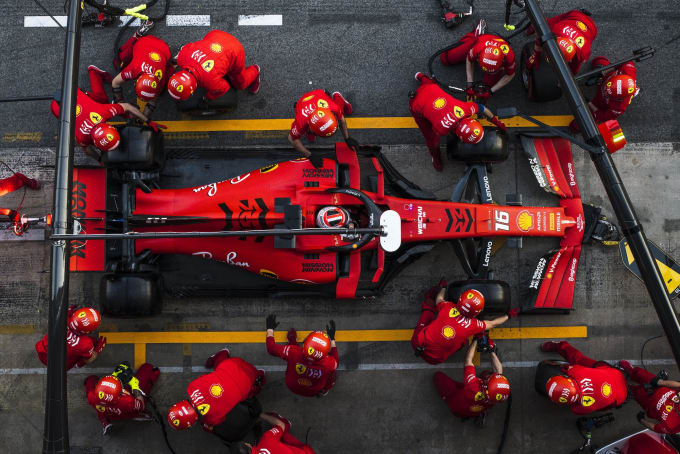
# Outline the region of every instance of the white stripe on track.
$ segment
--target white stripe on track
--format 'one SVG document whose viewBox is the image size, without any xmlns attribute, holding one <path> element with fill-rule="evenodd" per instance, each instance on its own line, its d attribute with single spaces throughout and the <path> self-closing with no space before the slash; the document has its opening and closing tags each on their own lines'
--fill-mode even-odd
<svg viewBox="0 0 680 454">
<path fill-rule="evenodd" d="M 348 368 L 341 364 L 337 370 L 345 371 L 350 370 L 371 371 L 414 370 L 459 369 L 463 369 L 463 363 L 458 362 L 454 363 L 445 363 L 437 365 L 432 365 L 424 363 L 374 363 L 360 364 L 355 368 Z M 47 370 L 44 366 L 40 368 L 0 368 L 0 375 L 45 375 Z M 159 367 L 160 371 L 164 373 L 205 373 L 210 371 L 202 366 L 193 366 L 189 368 L 179 367 Z M 84 368 L 80 369 L 72 369 L 68 373 L 73 375 L 94 374 L 107 374 L 111 372 L 112 368 Z M 504 368 L 531 368 L 537 365 L 539 361 L 508 361 L 503 363 Z M 658 359 L 654 360 L 646 360 L 644 365 L 674 365 L 676 360 L 670 359 Z M 283 372 L 287 369 L 285 365 L 277 365 L 257 366 L 254 367 L 270 372 Z M 630 360 L 631 365 L 640 365 L 640 360 Z M 616 360 L 604 360 L 611 364 L 616 364 Z M 483 363 L 483 366 L 490 366 L 490 364 Z"/>
<path fill-rule="evenodd" d="M 30 27 L 28 28 L 39 27 L 59 27 L 50 16 L 24 16 L 24 27 Z M 67 25 L 67 16 L 54 16 L 57 21 L 64 27 Z"/>
<path fill-rule="evenodd" d="M 166 26 L 210 26 L 211 20 L 210 15 L 166 15 Z"/>
<path fill-rule="evenodd" d="M 282 15 L 239 15 L 238 20 L 238 26 L 282 26 Z"/>
</svg>

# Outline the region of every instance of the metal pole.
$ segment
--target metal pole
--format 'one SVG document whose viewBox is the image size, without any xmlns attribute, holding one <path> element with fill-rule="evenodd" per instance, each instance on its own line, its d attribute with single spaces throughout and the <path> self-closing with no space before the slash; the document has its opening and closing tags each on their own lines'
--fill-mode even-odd
<svg viewBox="0 0 680 454">
<path fill-rule="evenodd" d="M 69 257 L 70 240 L 53 241 L 51 260 L 51 296 L 48 323 L 48 359 L 43 454 L 69 453 L 68 416 L 66 384 L 66 317 L 68 301 Z M 67 233 L 70 229 L 70 214 L 76 103 L 77 94 L 80 41 L 81 14 L 80 1 L 71 0 L 69 11 L 62 78 L 62 96 L 59 121 L 60 125 L 55 167 L 55 186 L 54 193 L 53 226 L 55 233 Z"/>
<path fill-rule="evenodd" d="M 677 364 L 680 365 L 680 324 L 667 293 L 665 284 L 647 245 L 647 240 L 615 165 L 588 107 L 581 94 L 570 70 L 563 58 L 553 35 L 543 14 L 535 0 L 526 0 L 527 10 L 543 48 L 548 54 L 552 65 L 556 72 L 586 143 L 593 146 L 588 152 L 599 174 L 622 230 L 627 240 L 649 294 L 674 355 Z"/>
</svg>

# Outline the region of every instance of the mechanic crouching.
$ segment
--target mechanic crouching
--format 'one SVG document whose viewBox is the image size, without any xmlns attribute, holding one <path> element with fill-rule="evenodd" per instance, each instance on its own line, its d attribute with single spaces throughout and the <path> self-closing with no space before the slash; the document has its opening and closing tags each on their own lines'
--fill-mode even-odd
<svg viewBox="0 0 680 454">
<path fill-rule="evenodd" d="M 168 412 L 168 422 L 174 429 L 181 430 L 189 428 L 199 420 L 205 431 L 219 433 L 221 424 L 225 422 L 226 417 L 237 404 L 255 398 L 262 388 L 265 382 L 264 371 L 256 369 L 253 365 L 240 358 L 231 357 L 228 349 L 223 349 L 210 357 L 206 360 L 205 367 L 215 371 L 203 375 L 192 381 L 187 388 L 188 400 L 183 400 L 173 405 Z"/>
<path fill-rule="evenodd" d="M 474 32 L 470 32 L 463 36 L 456 47 L 440 55 L 441 60 L 444 65 L 455 65 L 465 61 L 467 86 L 466 93 L 469 99 L 477 98 L 480 102 L 485 103 L 491 96 L 509 83 L 514 77 L 516 68 L 515 55 L 508 42 L 496 35 L 484 33 L 487 24 L 481 19 Z M 482 83 L 490 89 L 482 92 L 475 91 L 474 85 L 475 61 L 483 72 Z"/>
<path fill-rule="evenodd" d="M 420 85 L 416 91 L 410 93 L 409 107 L 415 121 L 426 140 L 427 146 L 432 158 L 432 163 L 436 171 L 442 172 L 443 168 L 440 150 L 440 137 L 455 134 L 463 143 L 474 144 L 480 142 L 485 134 L 481 123 L 471 117 L 476 114 L 483 114 L 495 125 L 505 132 L 506 126 L 495 116 L 491 110 L 478 103 L 460 101 L 444 91 L 434 80 L 419 71 L 415 76 Z"/>
<path fill-rule="evenodd" d="M 507 399 L 510 395 L 510 385 L 508 379 L 502 375 L 503 371 L 502 365 L 497 355 L 493 341 L 489 341 L 487 345 L 490 354 L 493 371 L 484 371 L 481 376 L 477 376 L 473 362 L 474 355 L 478 345 L 477 337 L 468 347 L 465 358 L 463 374 L 464 382 L 456 382 L 442 372 L 435 372 L 434 377 L 434 384 L 440 396 L 446 403 L 452 413 L 464 419 L 474 418 L 478 425 L 482 426 L 487 411 L 494 405 Z"/>
<path fill-rule="evenodd" d="M 112 421 L 126 420 L 151 421 L 153 417 L 147 406 L 148 397 L 160 374 L 160 370 L 149 363 L 142 364 L 135 374 L 128 362 L 122 362 L 111 375 L 100 378 L 95 375 L 88 376 L 85 381 L 85 390 L 88 402 L 97 412 L 97 416 L 102 425 L 102 431 L 105 436 L 112 426 Z"/>
<path fill-rule="evenodd" d="M 245 52 L 243 46 L 235 37 L 228 33 L 220 30 L 214 30 L 206 34 L 202 40 L 184 45 L 180 50 L 176 57 L 177 68 L 175 73 L 168 81 L 168 91 L 171 97 L 180 101 L 186 100 L 192 95 L 199 85 L 205 88 L 204 102 L 211 101 L 220 98 L 228 92 L 232 85 L 238 90 L 247 90 L 252 94 L 256 94 L 260 87 L 260 67 L 256 65 L 245 66 Z"/>
<path fill-rule="evenodd" d="M 467 338 L 499 326 L 509 319 L 517 316 L 520 311 L 516 308 L 512 309 L 508 314 L 488 321 L 479 320 L 475 318 L 484 309 L 484 297 L 479 291 L 472 289 L 463 292 L 456 304 L 444 300 L 447 285 L 446 281 L 442 279 L 439 284 L 429 289 L 422 304 L 422 313 L 411 339 L 411 343 L 416 355 L 431 364 L 439 364 L 447 360 L 451 355 L 459 350 L 465 345 Z"/>
<path fill-rule="evenodd" d="M 638 403 L 644 410 L 638 413 L 637 418 L 641 425 L 658 433 L 675 434 L 680 432 L 680 382 L 668 379 L 668 372 L 664 370 L 655 375 L 640 367 L 632 367 L 628 361 L 622 360 L 619 365 L 637 385 L 631 388 L 631 392 Z"/>
<path fill-rule="evenodd" d="M 291 422 L 277 413 L 270 412 L 260 414 L 260 419 L 274 427 L 264 433 L 255 446 L 245 443 L 244 444 L 249 450 L 248 452 L 252 454 L 314 454 L 315 452 L 310 446 L 300 441 L 290 433 Z"/>
<path fill-rule="evenodd" d="M 541 351 L 546 352 L 558 352 L 569 364 L 561 367 L 561 374 L 550 377 L 547 382 L 545 389 L 548 397 L 555 403 L 559 405 L 568 405 L 573 413 L 577 415 L 586 415 L 597 411 L 620 407 L 626 400 L 628 391 L 625 377 L 622 371 L 604 362 L 594 360 L 584 355 L 566 341 L 557 342 L 549 341 L 541 344 Z"/>
<path fill-rule="evenodd" d="M 270 355 L 279 357 L 287 362 L 285 377 L 286 386 L 294 393 L 303 396 L 310 397 L 314 396 L 321 397 L 326 395 L 336 382 L 339 359 L 337 348 L 335 342 L 335 322 L 330 320 L 325 332 L 319 331 L 313 331 L 305 338 L 302 348 L 297 344 L 297 331 L 293 328 L 289 329 L 287 336 L 288 343 L 284 345 L 276 344 L 274 336 L 275 329 L 279 325 L 274 314 L 270 314 L 266 319 L 266 345 L 267 351 Z"/>
<path fill-rule="evenodd" d="M 106 338 L 101 336 L 96 338 L 89 335 L 97 330 L 101 322 L 101 314 L 95 309 L 90 307 L 86 307 L 78 309 L 74 304 L 68 308 L 67 316 L 68 320 L 66 336 L 66 371 L 74 367 L 82 367 L 96 360 L 98 355 L 104 348 L 106 344 Z M 36 351 L 41 362 L 47 366 L 48 334 L 44 334 L 46 335 L 39 341 L 35 345 Z"/>
</svg>

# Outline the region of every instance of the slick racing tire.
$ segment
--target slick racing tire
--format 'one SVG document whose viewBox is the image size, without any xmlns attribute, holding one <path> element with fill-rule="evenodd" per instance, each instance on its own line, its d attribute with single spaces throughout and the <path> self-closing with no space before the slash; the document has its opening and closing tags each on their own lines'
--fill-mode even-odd
<svg viewBox="0 0 680 454">
<path fill-rule="evenodd" d="M 492 315 L 505 314 L 510 310 L 511 304 L 511 294 L 509 285 L 506 282 L 498 280 L 476 279 L 462 281 L 455 281 L 449 285 L 447 293 L 447 301 L 457 302 L 461 294 L 465 291 L 470 289 L 474 289 L 479 291 L 483 294 L 485 302 L 482 314 L 487 315 Z"/>
<path fill-rule="evenodd" d="M 106 315 L 116 317 L 139 317 L 155 315 L 161 312 L 162 306 L 162 287 L 160 275 L 152 272 L 141 272 L 139 273 L 110 273 L 103 276 L 100 283 L 100 297 L 102 312 Z"/>
<path fill-rule="evenodd" d="M 451 159 L 469 163 L 473 162 L 478 163 L 493 163 L 505 161 L 509 155 L 507 135 L 501 131 L 486 126 L 482 140 L 476 144 L 466 144 L 462 142 L 455 136 L 447 136 L 447 156 Z"/>
<path fill-rule="evenodd" d="M 148 127 L 143 127 L 127 125 L 119 129 L 121 144 L 115 150 L 108 152 L 102 153 L 102 165 L 106 168 L 125 170 L 148 171 L 153 171 L 162 169 L 165 159 L 163 148 L 163 133 L 154 131 Z"/>
<path fill-rule="evenodd" d="M 520 58 L 520 74 L 522 78 L 522 82 L 527 94 L 529 100 L 537 102 L 546 102 L 559 99 L 562 95 L 562 91 L 559 85 L 557 77 L 549 62 L 546 60 L 545 51 L 539 60 L 537 68 L 527 71 L 526 68 L 526 62 L 529 56 L 530 52 L 533 52 L 533 42 L 528 42 L 523 49 Z"/>
<path fill-rule="evenodd" d="M 569 364 L 562 360 L 542 360 L 537 366 L 535 376 L 535 389 L 538 394 L 548 398 L 546 387 L 548 380 L 554 376 L 563 375 L 561 367 Z"/>
</svg>

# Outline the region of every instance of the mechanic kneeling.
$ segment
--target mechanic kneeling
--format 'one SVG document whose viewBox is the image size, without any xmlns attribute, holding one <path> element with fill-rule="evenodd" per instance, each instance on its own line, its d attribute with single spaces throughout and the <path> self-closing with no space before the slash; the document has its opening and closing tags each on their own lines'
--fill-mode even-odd
<svg viewBox="0 0 680 454">
<path fill-rule="evenodd" d="M 570 364 L 562 367 L 562 375 L 557 375 L 549 378 L 546 384 L 546 391 L 548 396 L 555 404 L 568 405 L 573 413 L 577 415 L 586 415 L 597 411 L 620 407 L 626 401 L 627 393 L 626 379 L 622 371 L 606 363 L 588 358 L 566 341 L 557 342 L 549 341 L 541 344 L 541 351 L 546 352 L 557 352 Z"/>
<path fill-rule="evenodd" d="M 619 366 L 624 369 L 631 379 L 639 384 L 631 388 L 631 392 L 638 403 L 644 410 L 638 413 L 637 417 L 639 422 L 645 427 L 658 433 L 675 434 L 680 432 L 680 382 L 668 379 L 668 372 L 664 370 L 655 375 L 640 367 L 632 367 L 628 361 L 623 360 L 619 362 Z"/>
<path fill-rule="evenodd" d="M 153 420 L 153 416 L 147 408 L 147 401 L 152 387 L 156 382 L 160 374 L 160 370 L 149 363 L 142 364 L 135 374 L 128 362 L 122 362 L 113 373 L 100 379 L 95 375 L 88 376 L 85 381 L 85 389 L 88 402 L 97 412 L 97 416 L 102 425 L 103 434 L 106 435 L 112 425 L 112 421 L 126 420 L 147 421 Z"/>
<path fill-rule="evenodd" d="M 176 56 L 177 70 L 168 83 L 168 92 L 174 99 L 182 101 L 187 100 L 194 92 L 199 85 L 205 88 L 204 100 L 209 101 L 217 99 L 227 93 L 232 85 L 238 90 L 248 89 L 251 94 L 256 94 L 260 87 L 260 67 L 256 65 L 245 66 L 245 52 L 243 46 L 235 37 L 228 33 L 220 30 L 212 30 L 202 40 L 184 45 Z"/>
<path fill-rule="evenodd" d="M 274 331 L 279 324 L 274 313 L 266 317 L 266 345 L 267 351 L 270 355 L 279 357 L 287 362 L 285 377 L 286 386 L 294 393 L 303 396 L 310 397 L 314 396 L 321 397 L 326 395 L 336 382 L 339 359 L 337 348 L 335 342 L 335 322 L 330 320 L 325 332 L 319 331 L 313 331 L 305 338 L 302 348 L 297 344 L 297 331 L 293 328 L 289 329 L 287 336 L 288 342 L 286 346 L 276 344 L 274 337 Z"/>
<path fill-rule="evenodd" d="M 335 134 L 339 124 L 344 138 L 350 148 L 357 150 L 359 143 L 350 137 L 344 115 L 351 115 L 353 111 L 352 105 L 346 100 L 340 92 L 334 92 L 330 95 L 324 90 L 319 89 L 303 94 L 295 104 L 295 119 L 291 126 L 288 139 L 292 146 L 306 157 L 310 157 L 311 153 L 304 145 L 301 140 L 303 134 L 309 142 L 314 142 L 317 137 L 329 137 Z"/>
<path fill-rule="evenodd" d="M 493 371 L 485 371 L 477 377 L 473 360 L 478 343 L 476 338 L 468 347 L 465 359 L 463 374 L 464 379 L 463 383 L 455 381 L 442 372 L 435 372 L 434 377 L 434 384 L 441 398 L 445 401 L 451 412 L 455 415 L 465 419 L 470 417 L 479 418 L 480 426 L 486 413 L 494 405 L 507 399 L 510 395 L 510 385 L 508 379 L 502 375 L 503 371 L 502 365 L 495 351 L 495 345 L 491 346 L 490 352 Z"/>
<path fill-rule="evenodd" d="M 487 24 L 481 19 L 474 32 L 468 33 L 461 38 L 458 46 L 440 55 L 441 60 L 444 65 L 454 65 L 465 61 L 468 99 L 475 97 L 485 103 L 491 95 L 507 85 L 514 77 L 516 68 L 515 55 L 508 42 L 496 35 L 483 33 Z M 482 83 L 491 88 L 487 92 L 477 93 L 473 87 L 475 67 L 475 60 L 483 72 Z"/>
<path fill-rule="evenodd" d="M 516 317 L 520 311 L 516 308 L 512 309 L 508 314 L 489 321 L 484 321 L 474 318 L 484 309 L 484 296 L 478 291 L 473 289 L 463 292 L 456 304 L 444 300 L 447 284 L 442 278 L 439 284 L 429 289 L 422 304 L 422 314 L 414 331 L 411 341 L 415 354 L 431 364 L 438 364 L 445 361 L 464 346 L 468 337 L 491 329 L 500 326 L 510 318 Z"/>
<path fill-rule="evenodd" d="M 68 308 L 67 316 L 68 320 L 66 336 L 66 371 L 74 367 L 82 367 L 96 360 L 98 355 L 104 348 L 106 344 L 106 337 L 99 336 L 97 339 L 88 335 L 97 330 L 101 322 L 101 314 L 95 309 L 90 307 L 86 307 L 78 309 L 74 304 Z M 47 333 L 35 346 L 40 361 L 47 366 L 48 334 Z"/>
<path fill-rule="evenodd" d="M 425 138 L 428 149 L 432 157 L 432 164 L 437 171 L 441 172 L 443 168 L 440 150 L 440 136 L 455 134 L 463 143 L 474 144 L 480 142 L 484 134 L 484 130 L 481 124 L 470 116 L 480 113 L 484 115 L 495 125 L 504 131 L 506 127 L 493 113 L 490 109 L 478 103 L 460 101 L 447 93 L 429 77 L 419 71 L 415 76 L 416 80 L 420 82 L 419 88 L 410 94 L 409 106 L 414 119 Z"/>
<path fill-rule="evenodd" d="M 274 426 L 262 435 L 257 444 L 253 446 L 248 443 L 244 443 L 251 454 L 313 454 L 316 452 L 308 445 L 303 443 L 293 436 L 290 432 L 291 425 L 290 421 L 276 413 L 270 412 L 260 414 L 260 419 Z"/>
<path fill-rule="evenodd" d="M 201 376 L 191 382 L 187 388 L 187 393 L 190 399 L 181 401 L 173 405 L 168 412 L 168 422 L 174 429 L 181 430 L 189 428 L 198 421 L 202 422 L 203 429 L 208 432 L 219 431 L 218 426 L 224 422 L 227 415 L 239 403 L 255 397 L 261 390 L 265 382 L 265 373 L 244 360 L 236 357 L 232 358 L 228 349 L 223 349 L 207 359 L 205 365 L 207 369 L 214 368 L 213 372 Z"/>
</svg>

